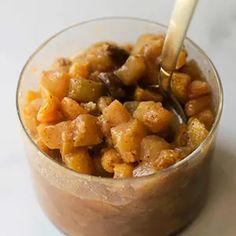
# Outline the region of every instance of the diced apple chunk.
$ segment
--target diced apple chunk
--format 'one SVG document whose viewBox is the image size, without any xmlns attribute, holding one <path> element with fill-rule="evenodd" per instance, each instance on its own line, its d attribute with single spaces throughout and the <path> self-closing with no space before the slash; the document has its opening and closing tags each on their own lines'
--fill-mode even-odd
<svg viewBox="0 0 236 236">
<path fill-rule="evenodd" d="M 105 137 L 110 137 L 111 135 L 110 131 L 111 127 L 109 123 L 104 117 L 105 116 L 101 115 L 97 118 L 98 120 L 98 122 L 97 123 L 100 129 Z"/>
<path fill-rule="evenodd" d="M 196 98 L 201 96 L 206 95 L 210 93 L 210 89 L 208 83 L 204 81 L 198 80 L 194 80 L 189 86 L 188 91 L 188 95 L 190 99 Z"/>
<path fill-rule="evenodd" d="M 60 110 L 60 102 L 58 98 L 54 96 L 50 95 L 49 95 L 45 98 L 44 98 L 41 106 L 38 112 L 37 116 L 37 120 L 42 123 L 46 123 L 57 122 L 61 120 L 62 120 L 62 114 Z"/>
<path fill-rule="evenodd" d="M 125 122 L 130 121 L 128 120 L 132 117 L 131 116 L 125 107 L 117 100 L 115 100 L 108 106 L 103 110 L 103 116 L 105 120 L 109 123 L 110 127 L 113 127 Z"/>
<path fill-rule="evenodd" d="M 109 51 L 110 43 L 106 42 L 100 42 L 93 45 L 89 48 L 88 49 L 85 54 L 85 57 L 86 63 L 87 61 L 92 72 L 95 71 L 103 72 L 108 71 L 110 71 L 114 66 L 112 59 L 109 54 L 110 54 Z"/>
<path fill-rule="evenodd" d="M 196 119 L 193 119 L 189 122 L 187 127 L 188 141 L 188 146 L 192 147 L 194 149 L 200 145 L 207 136 L 208 134 L 208 132 L 204 125 L 199 120 L 195 118 Z"/>
<path fill-rule="evenodd" d="M 103 154 L 101 160 L 102 167 L 108 172 L 111 173 L 115 172 L 114 171 L 115 164 L 121 163 L 122 161 L 122 160 L 119 153 L 114 149 L 113 148 L 106 150 Z"/>
<path fill-rule="evenodd" d="M 147 136 L 142 139 L 140 151 L 140 160 L 146 162 L 154 162 L 158 157 L 161 151 L 165 149 L 169 149 L 170 148 L 170 144 L 165 141 L 164 139 L 159 137 L 155 135 L 149 135 L 151 136 Z"/>
<path fill-rule="evenodd" d="M 151 91 L 147 89 L 143 89 L 143 88 L 137 86 L 134 93 L 134 100 L 137 101 L 153 101 L 158 102 L 162 101 L 163 97 L 160 93 L 154 92 Z"/>
<path fill-rule="evenodd" d="M 76 147 L 74 147 L 73 137 L 74 129 L 74 122 L 70 121 L 67 121 L 67 124 L 65 125 L 61 135 L 62 143 L 61 142 L 60 152 L 63 160 L 64 160 L 64 156 L 67 154 L 74 152 L 74 149 L 75 151 Z"/>
<path fill-rule="evenodd" d="M 186 101 L 188 97 L 188 88 L 191 81 L 191 80 L 190 76 L 184 73 L 174 72 L 171 78 L 171 89 L 173 93 L 178 100 L 183 103 L 186 102 Z"/>
<path fill-rule="evenodd" d="M 134 166 L 132 164 L 122 163 L 120 164 L 115 164 L 114 170 L 114 174 L 113 178 L 125 178 L 132 177 L 133 175 Z"/>
<path fill-rule="evenodd" d="M 40 93 L 36 91 L 31 90 L 30 89 L 27 93 L 26 99 L 28 103 L 32 102 L 32 101 L 37 99 L 41 97 Z"/>
<path fill-rule="evenodd" d="M 89 155 L 87 150 L 85 148 L 82 148 L 78 149 L 73 153 L 65 155 L 64 160 L 65 165 L 69 168 L 78 172 L 82 174 L 91 174 L 94 172 L 94 168 L 92 159 Z"/>
<path fill-rule="evenodd" d="M 160 170 L 167 168 L 172 165 L 176 163 L 179 159 L 180 161 L 180 155 L 178 151 L 170 149 L 165 149 L 167 150 L 162 150 L 159 155 L 157 159 L 154 163 L 153 165 L 155 169 L 159 171 Z"/>
<path fill-rule="evenodd" d="M 96 145 L 102 142 L 102 135 L 101 130 L 100 130 L 98 125 L 97 124 L 97 119 L 95 116 L 88 114 L 81 114 L 73 121 L 74 123 L 74 146 L 79 147 Z"/>
<path fill-rule="evenodd" d="M 71 77 L 76 78 L 87 78 L 89 74 L 89 68 L 88 63 L 82 63 L 74 62 L 71 66 L 69 70 L 69 73 Z"/>
<path fill-rule="evenodd" d="M 64 160 L 64 156 L 68 154 L 73 153 L 76 148 L 74 147 L 73 142 L 72 142 L 69 140 L 64 140 L 66 141 L 62 141 L 60 149 L 60 153 L 62 158 L 62 160 Z"/>
<path fill-rule="evenodd" d="M 56 158 L 58 153 L 56 150 L 53 150 L 51 149 L 46 145 L 45 144 L 40 138 L 36 138 L 38 139 L 35 139 L 35 141 L 37 145 L 40 150 L 48 155 L 53 158 Z"/>
<path fill-rule="evenodd" d="M 174 141 L 175 145 L 179 147 L 186 146 L 187 144 L 188 139 L 187 130 L 187 125 L 185 124 L 180 124 L 177 129 L 177 130 L 175 134 Z"/>
<path fill-rule="evenodd" d="M 62 133 L 64 129 L 64 127 L 69 123 L 65 121 L 66 122 L 61 122 L 55 125 L 50 125 L 40 124 L 38 127 L 38 134 L 40 139 L 45 145 L 51 149 L 58 149 L 61 147 L 62 141 Z"/>
<path fill-rule="evenodd" d="M 145 58 L 154 60 L 155 59 L 161 54 L 161 51 L 163 46 L 164 40 L 164 36 L 162 35 L 149 34 L 145 34 L 140 36 L 134 46 L 133 51 L 132 49 L 132 54 L 137 55 L 144 55 L 145 57 Z"/>
<path fill-rule="evenodd" d="M 211 97 L 206 95 L 195 99 L 189 100 L 185 105 L 185 113 L 188 115 L 186 116 L 191 116 L 195 115 L 200 112 L 207 108 L 211 105 Z"/>
<path fill-rule="evenodd" d="M 50 93 L 50 94 L 59 98 L 60 99 L 67 95 L 69 84 L 69 78 L 70 78 L 68 74 L 63 72 L 57 71 L 44 71 L 41 78 L 40 82 L 40 86 L 47 89 Z"/>
<path fill-rule="evenodd" d="M 201 112 L 191 117 L 190 119 L 197 118 L 200 122 L 204 124 L 207 129 L 210 130 L 214 122 L 214 116 L 213 112 L 209 109 L 206 109 Z"/>
<path fill-rule="evenodd" d="M 141 102 L 137 108 L 134 113 L 134 117 L 136 118 L 145 124 L 149 129 L 151 131 L 156 133 L 162 131 L 166 130 L 171 124 L 173 120 L 173 113 L 162 107 L 161 103 L 156 103 L 151 101 L 149 102 Z"/>
<path fill-rule="evenodd" d="M 42 103 L 42 99 L 40 98 L 36 98 L 38 99 L 35 99 L 25 105 L 22 110 L 22 115 L 23 121 L 27 129 L 31 135 L 35 137 L 37 134 L 37 126 L 39 123 L 37 119 L 37 115 Z"/>
<path fill-rule="evenodd" d="M 146 134 L 146 129 L 142 123 L 136 119 L 133 119 L 126 123 L 123 123 L 111 129 L 112 140 L 115 147 L 120 154 L 123 160 L 128 163 L 133 162 L 139 160 L 140 150 L 140 145 L 141 141 Z"/>
<path fill-rule="evenodd" d="M 89 113 L 87 111 L 74 100 L 68 97 L 64 97 L 61 102 L 61 108 L 66 118 L 71 120 L 75 119 L 78 115 L 83 114 Z"/>
<path fill-rule="evenodd" d="M 116 76 L 118 76 L 122 82 L 126 85 L 130 85 L 134 84 L 143 76 L 144 76 L 146 69 L 146 67 L 144 59 L 142 57 L 138 56 L 131 55 L 122 67 L 115 71 Z"/>
</svg>

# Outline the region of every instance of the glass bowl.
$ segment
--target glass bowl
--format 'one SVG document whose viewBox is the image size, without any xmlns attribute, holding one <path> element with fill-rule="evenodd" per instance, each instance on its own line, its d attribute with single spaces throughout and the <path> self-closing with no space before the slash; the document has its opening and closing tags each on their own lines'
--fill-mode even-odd
<svg viewBox="0 0 236 236">
<path fill-rule="evenodd" d="M 174 233 L 180 230 L 193 220 L 203 205 L 206 194 L 212 150 L 222 110 L 223 96 L 222 88 L 219 77 L 212 63 L 205 53 L 194 43 L 188 39 L 184 40 L 189 56 L 197 61 L 211 88 L 213 96 L 213 102 L 216 116 L 214 124 L 208 136 L 202 144 L 185 159 L 166 169 L 145 177 L 121 179 L 112 179 L 80 174 L 61 165 L 39 150 L 27 132 L 22 121 L 21 110 L 26 93 L 30 89 L 36 89 L 38 85 L 40 72 L 49 67 L 55 58 L 71 56 L 87 48 L 90 44 L 100 41 L 114 41 L 120 43 L 134 43 L 140 34 L 149 33 L 162 33 L 166 31 L 166 27 L 160 24 L 146 20 L 131 18 L 102 18 L 74 25 L 54 35 L 39 47 L 28 60 L 21 73 L 17 91 L 17 108 L 23 131 L 23 136 L 25 148 L 39 202 L 46 214 L 57 227 L 67 235 L 95 236 L 102 236 L 111 235 L 115 236 L 136 235 L 160 236 Z"/>
</svg>

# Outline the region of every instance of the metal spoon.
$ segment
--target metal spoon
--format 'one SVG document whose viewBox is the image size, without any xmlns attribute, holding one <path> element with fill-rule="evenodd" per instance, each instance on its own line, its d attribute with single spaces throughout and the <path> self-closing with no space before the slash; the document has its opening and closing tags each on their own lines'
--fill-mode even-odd
<svg viewBox="0 0 236 236">
<path fill-rule="evenodd" d="M 164 95 L 166 102 L 179 118 L 179 122 L 183 122 L 186 123 L 187 119 L 183 109 L 181 105 L 172 92 L 170 87 L 171 79 L 172 74 L 175 69 L 177 60 L 180 52 L 183 46 L 183 43 L 190 23 L 196 6 L 198 1 L 199 0 L 176 0 L 175 4 L 169 24 L 161 55 L 161 66 L 159 76 L 159 84 L 149 87 L 158 87 L 162 94 Z"/>
</svg>

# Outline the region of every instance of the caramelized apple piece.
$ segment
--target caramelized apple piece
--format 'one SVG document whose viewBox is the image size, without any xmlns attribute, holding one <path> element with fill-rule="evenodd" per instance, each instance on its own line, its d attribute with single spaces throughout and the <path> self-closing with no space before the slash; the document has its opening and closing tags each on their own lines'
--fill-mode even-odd
<svg viewBox="0 0 236 236">
<path fill-rule="evenodd" d="M 113 144 L 117 150 L 120 154 L 123 160 L 127 163 L 134 162 L 138 160 L 139 160 L 140 150 L 140 145 L 141 141 L 146 134 L 146 129 L 142 123 L 136 119 L 133 119 L 126 123 L 123 123 L 111 129 L 111 132 Z"/>
<path fill-rule="evenodd" d="M 103 110 L 103 116 L 106 121 L 110 124 L 110 127 L 113 127 L 125 122 L 130 121 L 128 120 L 132 117 L 131 116 L 124 106 L 117 100 L 115 100 L 108 106 Z"/>
<path fill-rule="evenodd" d="M 74 123 L 74 138 L 73 136 L 74 142 L 74 146 L 79 147 L 96 145 L 102 142 L 102 138 L 103 136 L 101 131 L 97 123 L 97 119 L 95 116 L 88 114 L 81 114 L 73 121 Z"/>
<path fill-rule="evenodd" d="M 87 111 L 75 101 L 72 99 L 68 97 L 64 97 L 61 102 L 61 108 L 64 115 L 67 119 L 71 120 L 75 119 L 78 115 L 83 114 L 89 113 Z"/>
<path fill-rule="evenodd" d="M 171 124 L 173 119 L 173 114 L 169 111 L 166 109 L 162 107 L 161 103 L 156 103 L 151 101 L 149 102 L 141 102 L 137 108 L 134 113 L 134 117 L 141 121 L 142 122 L 148 127 L 150 131 L 155 133 L 166 130 Z"/>
<path fill-rule="evenodd" d="M 145 73 L 146 69 L 145 62 L 143 58 L 139 56 L 135 56 L 131 55 L 122 67 L 115 71 L 115 75 L 119 77 L 122 82 L 126 85 L 131 85 L 136 83 Z"/>
<path fill-rule="evenodd" d="M 37 120 L 42 123 L 46 123 L 57 122 L 62 120 L 63 116 L 60 109 L 60 102 L 58 98 L 54 96 L 50 95 L 49 95 L 45 98 L 44 98 L 41 106 L 38 112 L 37 116 Z"/>
<path fill-rule="evenodd" d="M 114 174 L 113 178 L 125 178 L 132 177 L 133 175 L 134 166 L 132 164 L 122 163 L 120 164 L 115 164 L 114 170 Z"/>
<path fill-rule="evenodd" d="M 115 165 L 121 163 L 122 161 L 122 160 L 119 153 L 114 149 L 112 148 L 109 149 L 104 151 L 104 152 L 101 159 L 101 163 L 103 167 L 106 171 L 110 173 L 114 173 L 114 169 Z"/>
<path fill-rule="evenodd" d="M 210 106 L 211 102 L 211 97 L 209 96 L 204 96 L 195 99 L 189 100 L 185 105 L 185 112 L 187 115 L 188 116 L 192 116 L 202 111 L 206 108 Z"/>
<path fill-rule="evenodd" d="M 40 82 L 40 87 L 42 87 L 50 92 L 50 94 L 60 99 L 67 95 L 69 84 L 69 78 L 70 78 L 68 74 L 63 72 L 57 71 L 44 71 L 42 74 L 42 76 Z"/>
<path fill-rule="evenodd" d="M 161 151 L 165 149 L 169 149 L 170 148 L 170 144 L 165 141 L 164 139 L 159 137 L 155 135 L 151 135 L 143 138 L 141 142 L 140 153 L 140 160 L 144 162 L 154 162 L 158 157 Z"/>
<path fill-rule="evenodd" d="M 91 174 L 94 172 L 94 168 L 92 159 L 89 155 L 87 150 L 85 148 L 82 148 L 78 149 L 73 153 L 65 155 L 64 160 L 65 165 L 69 168 L 79 173 L 84 174 Z"/>
</svg>

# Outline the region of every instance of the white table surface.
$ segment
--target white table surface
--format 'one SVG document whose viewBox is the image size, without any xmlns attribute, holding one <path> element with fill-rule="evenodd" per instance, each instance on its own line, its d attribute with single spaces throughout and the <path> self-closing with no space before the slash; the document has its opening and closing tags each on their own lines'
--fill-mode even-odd
<svg viewBox="0 0 236 236">
<path fill-rule="evenodd" d="M 0 0 L 0 105 L 1 109 L 0 116 L 0 151 L 1 155 L 0 170 L 0 236 L 7 236 L 13 235 L 22 236 L 36 236 L 49 235 L 56 236 L 61 234 L 47 219 L 39 207 L 33 191 L 29 172 L 19 134 L 20 130 L 15 107 L 15 89 L 20 71 L 26 60 L 40 43 L 59 30 L 71 24 L 93 18 L 105 16 L 131 16 L 140 17 L 157 21 L 167 24 L 174 0 L 149 0 L 145 1 L 137 0 L 43 0 L 38 1 L 34 0 Z M 236 144 L 236 127 L 235 123 L 236 109 L 236 28 L 236 0 L 230 0 L 201 0 L 189 31 L 189 36 L 206 51 L 215 64 L 223 81 L 225 96 L 224 110 L 217 141 L 209 199 L 201 214 L 187 230 L 180 234 L 186 236 L 236 236 L 236 154 L 235 150 Z"/>
</svg>

